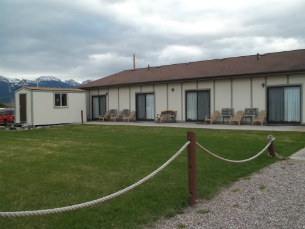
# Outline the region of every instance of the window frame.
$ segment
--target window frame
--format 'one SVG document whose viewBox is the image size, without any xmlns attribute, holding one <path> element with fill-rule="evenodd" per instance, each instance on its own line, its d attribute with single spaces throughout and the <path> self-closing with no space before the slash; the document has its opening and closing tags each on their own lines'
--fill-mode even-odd
<svg viewBox="0 0 305 229">
<path fill-rule="evenodd" d="M 68 93 L 64 93 L 60 92 L 61 93 L 57 92 L 54 92 L 54 97 L 53 95 L 54 103 L 53 102 L 54 106 L 55 109 L 60 108 L 68 108 L 69 106 L 69 98 Z M 65 106 L 61 105 L 63 104 L 63 95 L 66 95 L 66 104 Z M 57 96 L 55 95 L 59 95 L 59 105 L 55 105 L 57 104 L 56 102 L 56 98 Z"/>
</svg>

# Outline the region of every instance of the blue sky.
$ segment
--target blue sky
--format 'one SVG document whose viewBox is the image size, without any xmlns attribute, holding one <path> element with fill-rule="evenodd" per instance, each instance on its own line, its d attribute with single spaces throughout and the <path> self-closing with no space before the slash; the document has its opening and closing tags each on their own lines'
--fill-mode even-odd
<svg viewBox="0 0 305 229">
<path fill-rule="evenodd" d="M 185 1 L 161 0 L 150 1 L 134 0 L 88 0 L 84 1 L 76 0 L 0 0 L 0 75 L 11 78 L 20 78 L 33 79 L 42 76 L 54 76 L 63 80 L 72 79 L 79 81 L 90 79 L 95 80 L 115 73 L 124 70 L 133 68 L 132 55 L 136 54 L 136 68 L 171 64 L 229 57 L 268 53 L 305 48 L 305 19 L 304 15 L 305 1 L 301 0 L 252 1 L 246 0 L 216 1 L 201 1 L 189 0 Z"/>
</svg>

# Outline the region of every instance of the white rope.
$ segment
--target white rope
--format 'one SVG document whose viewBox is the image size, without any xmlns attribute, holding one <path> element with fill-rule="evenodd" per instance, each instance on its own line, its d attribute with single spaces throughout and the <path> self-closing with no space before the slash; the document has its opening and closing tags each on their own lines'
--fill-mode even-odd
<svg viewBox="0 0 305 229">
<path fill-rule="evenodd" d="M 264 149 L 254 156 L 248 159 L 242 160 L 231 160 L 223 158 L 212 153 L 206 149 L 197 142 L 196 141 L 197 146 L 207 153 L 214 157 L 215 157 L 223 161 L 229 162 L 232 163 L 242 163 L 250 161 L 256 158 L 260 155 L 269 147 L 273 140 L 274 142 L 275 138 L 272 138 Z"/>
<path fill-rule="evenodd" d="M 43 215 L 61 212 L 73 210 L 82 208 L 90 206 L 113 198 L 127 192 L 143 183 L 154 176 L 155 175 L 162 170 L 176 158 L 190 143 L 190 141 L 188 141 L 182 148 L 165 163 L 160 167 L 149 175 L 132 185 L 122 190 L 107 196 L 91 201 L 80 204 L 58 208 L 42 210 L 29 211 L 9 212 L 0 212 L 0 217 L 19 217 L 26 216 L 39 215 Z"/>
</svg>

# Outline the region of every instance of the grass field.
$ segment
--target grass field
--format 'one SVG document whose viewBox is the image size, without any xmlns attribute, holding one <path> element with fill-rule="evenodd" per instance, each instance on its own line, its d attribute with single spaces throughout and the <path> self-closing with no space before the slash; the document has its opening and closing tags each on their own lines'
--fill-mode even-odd
<svg viewBox="0 0 305 229">
<path fill-rule="evenodd" d="M 0 212 L 46 209 L 72 205 L 100 198 L 120 190 L 136 182 L 152 172 L 165 162 L 185 144 L 188 129 L 159 127 L 113 126 L 74 125 L 70 126 L 55 127 L 22 131 L 0 131 Z M 150 180 L 129 192 L 109 201 L 86 208 L 74 211 L 42 216 L 35 216 L 20 218 L 0 218 L 0 228 L 140 228 L 144 225 L 151 225 L 162 216 L 170 217 L 181 212 L 188 203 L 187 154 L 186 150 L 162 171 Z M 267 143 L 267 135 L 273 134 L 276 139 L 275 144 L 276 152 L 282 156 L 288 156 L 305 146 L 305 133 L 285 132 L 268 132 L 196 129 L 197 141 L 212 152 L 230 159 L 246 159 L 258 153 Z M 222 188 L 242 177 L 246 177 L 266 166 L 276 161 L 265 153 L 258 158 L 250 162 L 242 164 L 231 164 L 215 159 L 197 148 L 197 160 L 198 194 L 200 198 L 211 198 Z"/>
</svg>

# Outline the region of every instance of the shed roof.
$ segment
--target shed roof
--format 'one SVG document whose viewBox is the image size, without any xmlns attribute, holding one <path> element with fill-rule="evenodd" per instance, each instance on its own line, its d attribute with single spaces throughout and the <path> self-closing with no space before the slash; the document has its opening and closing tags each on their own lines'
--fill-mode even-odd
<svg viewBox="0 0 305 229">
<path fill-rule="evenodd" d="M 23 86 L 21 87 L 16 89 L 15 91 L 23 88 L 31 90 L 49 91 L 66 91 L 81 92 L 85 92 L 85 90 L 83 90 L 75 88 L 55 88 L 39 87 L 31 87 Z"/>
<path fill-rule="evenodd" d="M 282 52 L 257 55 L 245 56 L 228 58 L 176 64 L 157 67 L 144 68 L 132 70 L 126 70 L 91 82 L 77 87 L 83 89 L 99 87 L 106 87 L 150 83 L 157 83 L 173 81 L 178 81 L 215 78 L 236 77 L 242 77 L 252 75 L 273 74 L 282 73 L 301 72 L 305 71 L 305 49 L 300 50 L 286 51 Z"/>
</svg>

